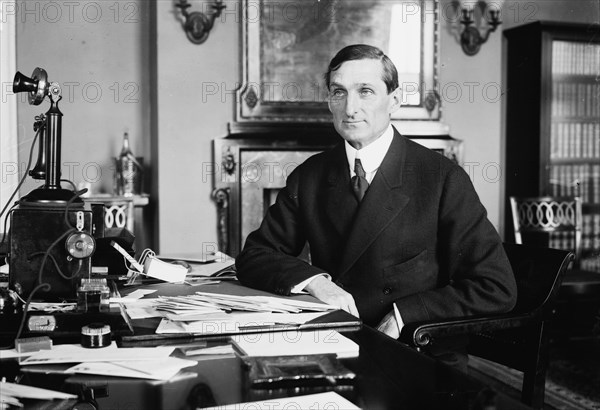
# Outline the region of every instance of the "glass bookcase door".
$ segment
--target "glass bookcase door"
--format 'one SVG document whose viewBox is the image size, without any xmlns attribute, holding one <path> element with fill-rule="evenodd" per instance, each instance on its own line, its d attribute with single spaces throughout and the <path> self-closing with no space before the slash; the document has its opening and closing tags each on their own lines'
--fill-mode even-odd
<svg viewBox="0 0 600 410">
<path fill-rule="evenodd" d="M 548 193 L 554 196 L 580 196 L 583 204 L 582 233 L 582 256 L 580 262 L 581 269 L 600 272 L 600 44 L 592 44 L 584 42 L 553 40 L 552 45 L 552 93 L 551 110 L 549 179 L 547 187 Z M 559 232 L 551 236 L 551 246 L 563 248 L 571 241 Z"/>
</svg>

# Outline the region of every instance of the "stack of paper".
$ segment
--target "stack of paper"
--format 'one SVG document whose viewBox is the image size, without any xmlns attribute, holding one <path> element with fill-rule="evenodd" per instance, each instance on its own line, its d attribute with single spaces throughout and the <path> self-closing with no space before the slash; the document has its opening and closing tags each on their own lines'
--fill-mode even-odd
<svg viewBox="0 0 600 410">
<path fill-rule="evenodd" d="M 216 407 L 205 408 L 199 410 L 228 410 L 251 409 L 261 410 L 286 409 L 332 409 L 359 410 L 361 409 L 334 391 L 316 394 L 274 399 L 237 404 L 224 405 Z"/>
<path fill-rule="evenodd" d="M 196 320 L 190 321 L 185 317 L 170 316 L 172 319 L 163 319 L 157 328 L 155 333 L 162 334 L 173 334 L 182 333 L 200 335 L 216 335 L 233 334 L 249 332 L 283 330 L 291 330 L 298 329 L 300 325 L 317 318 L 324 314 L 321 312 L 293 313 L 280 313 L 260 312 L 256 313 L 244 312 L 225 313 L 220 313 L 210 314 L 199 316 Z"/>
<path fill-rule="evenodd" d="M 243 312 L 284 313 L 298 313 L 303 311 L 316 312 L 324 312 L 335 310 L 335 307 L 321 303 L 308 302 L 291 298 L 284 298 L 265 296 L 239 296 L 202 292 L 197 292 L 191 295 L 179 296 L 162 296 L 150 299 L 139 299 L 145 295 L 141 292 L 136 296 L 134 291 L 132 294 L 122 298 L 112 298 L 111 303 L 120 303 L 125 306 L 128 314 L 132 319 L 137 319 L 160 316 L 175 321 L 185 321 L 192 322 L 200 320 L 206 320 L 210 314 L 237 311 Z"/>
<path fill-rule="evenodd" d="M 169 261 L 181 261 L 188 263 L 191 269 L 187 274 L 185 282 L 190 285 L 197 285 L 218 283 L 222 280 L 236 280 L 235 263 L 235 259 L 221 252 L 217 252 L 213 254 L 204 255 L 194 254 L 169 254 L 157 256 L 162 260 Z"/>
<path fill-rule="evenodd" d="M 234 343 L 245 356 L 285 356 L 302 355 L 335 354 L 340 358 L 358 357 L 359 353 L 359 346 L 353 341 L 334 330 L 318 330 L 314 331 L 281 332 L 275 333 L 246 334 L 231 337 Z"/>
<path fill-rule="evenodd" d="M 21 365 L 62 363 L 89 362 L 134 361 L 153 360 L 170 356 L 175 348 L 170 346 L 163 346 L 148 348 L 119 348 L 114 344 L 98 349 L 91 350 L 80 345 L 74 345 L 66 344 L 64 345 L 56 345 L 50 350 L 43 350 L 36 352 L 26 359 L 21 361 Z"/>
<path fill-rule="evenodd" d="M 59 345 L 50 350 L 44 350 L 33 354 L 29 357 L 21 361 L 21 365 L 32 365 L 66 363 L 80 363 L 64 371 L 68 373 L 82 373 L 159 380 L 168 380 L 184 368 L 196 365 L 196 361 L 182 359 L 170 356 L 175 348 L 170 346 L 146 348 L 119 348 L 115 344 L 99 349 L 95 349 L 91 355 L 90 350 L 79 345 Z"/>
<path fill-rule="evenodd" d="M 195 311 L 200 314 L 211 313 L 217 311 L 225 312 L 234 310 L 241 311 L 266 312 L 287 313 L 297 313 L 303 311 L 323 312 L 336 309 L 333 306 L 322 303 L 309 302 L 287 298 L 288 299 L 266 296 L 240 296 L 203 292 L 196 292 L 192 295 L 169 297 L 160 297 L 156 306 L 158 310 L 163 310 L 176 315 L 183 314 L 190 314 Z"/>
<path fill-rule="evenodd" d="M 196 356 L 200 355 L 204 356 L 215 355 L 229 355 L 234 356 L 235 352 L 231 344 L 223 344 L 225 345 L 220 345 L 208 347 L 193 348 L 187 349 L 183 349 L 186 356 Z"/>
<path fill-rule="evenodd" d="M 174 357 L 169 357 L 160 359 L 140 361 L 116 362 L 81 363 L 68 369 L 66 373 L 77 373 L 103 375 L 119 377 L 138 378 L 156 380 L 169 380 L 177 374 L 184 368 L 196 365 L 196 361 L 187 360 Z"/>
<path fill-rule="evenodd" d="M 266 296 L 240 296 L 201 292 L 197 292 L 193 295 L 170 297 L 160 297 L 155 308 L 163 313 L 164 318 L 156 330 L 157 334 L 184 333 L 202 335 L 233 334 L 243 332 L 257 331 L 280 330 L 274 328 L 283 326 L 287 329 L 293 329 L 328 312 L 336 307 L 320 303 Z"/>
<path fill-rule="evenodd" d="M 157 299 L 142 299 L 147 295 L 156 292 L 156 290 L 139 289 L 132 292 L 125 297 L 110 297 L 110 304 L 120 304 L 125 306 L 128 316 L 132 319 L 139 319 L 155 317 L 162 317 L 163 315 L 155 309 Z"/>
<path fill-rule="evenodd" d="M 187 296 L 181 296 L 163 297 L 159 296 L 155 303 L 155 308 L 159 311 L 166 312 L 167 315 L 178 316 L 204 315 L 208 313 L 222 312 L 223 310 L 214 304 L 197 299 L 194 295 L 189 295 Z"/>
<path fill-rule="evenodd" d="M 22 408 L 23 406 L 19 399 L 50 400 L 59 399 L 57 400 L 77 399 L 76 395 L 29 386 L 0 381 L 0 408 L 8 408 L 12 406 Z"/>
</svg>

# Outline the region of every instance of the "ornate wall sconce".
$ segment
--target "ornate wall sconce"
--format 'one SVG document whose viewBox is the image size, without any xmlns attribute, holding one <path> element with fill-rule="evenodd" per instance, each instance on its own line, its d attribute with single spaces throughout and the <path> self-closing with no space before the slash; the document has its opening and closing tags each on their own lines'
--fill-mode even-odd
<svg viewBox="0 0 600 410">
<path fill-rule="evenodd" d="M 204 13 L 196 11 L 188 13 L 187 9 L 192 6 L 186 0 L 179 0 L 179 4 L 174 5 L 181 10 L 181 14 L 186 19 L 183 23 L 183 27 L 189 40 L 195 44 L 201 44 L 206 41 L 216 18 L 220 16 L 223 9 L 226 8 L 222 0 L 215 0 L 214 4 L 210 4 L 209 6 L 214 12 L 208 16 Z"/>
<path fill-rule="evenodd" d="M 500 17 L 501 6 L 504 0 L 482 1 L 463 1 L 459 1 L 460 5 L 461 16 L 460 23 L 465 26 L 460 37 L 461 46 L 466 55 L 472 56 L 478 53 L 482 44 L 488 40 L 490 33 L 494 32 L 498 25 L 502 24 Z M 474 15 L 475 8 L 481 9 L 481 21 L 488 27 L 483 27 L 484 34 L 481 34 L 479 26 L 483 26 L 484 24 L 475 24 Z"/>
</svg>

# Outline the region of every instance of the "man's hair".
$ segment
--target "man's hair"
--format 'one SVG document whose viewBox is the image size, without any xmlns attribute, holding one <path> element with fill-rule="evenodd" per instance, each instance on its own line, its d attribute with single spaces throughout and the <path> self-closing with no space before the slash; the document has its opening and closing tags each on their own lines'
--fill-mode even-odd
<svg viewBox="0 0 600 410">
<path fill-rule="evenodd" d="M 346 61 L 367 59 L 380 60 L 383 70 L 382 79 L 386 85 L 389 94 L 399 86 L 397 69 L 390 59 L 383 51 L 376 47 L 363 44 L 355 44 L 343 48 L 335 55 L 328 66 L 328 70 L 324 75 L 327 88 L 329 90 L 331 73 L 339 68 Z"/>
</svg>

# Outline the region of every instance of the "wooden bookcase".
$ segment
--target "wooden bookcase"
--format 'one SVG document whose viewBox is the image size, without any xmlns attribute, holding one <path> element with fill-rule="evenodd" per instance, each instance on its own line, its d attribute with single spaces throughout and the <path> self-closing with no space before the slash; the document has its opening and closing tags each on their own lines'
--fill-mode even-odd
<svg viewBox="0 0 600 410">
<path fill-rule="evenodd" d="M 585 25 L 556 22 L 536 22 L 503 31 L 506 41 L 506 176 L 505 237 L 509 242 L 514 236 L 508 199 L 511 195 L 520 196 L 553 195 L 557 196 L 578 194 L 582 199 L 583 205 L 582 248 L 581 269 L 600 272 L 600 25 Z M 557 233 L 550 237 L 550 247 L 567 247 L 569 242 Z"/>
</svg>

